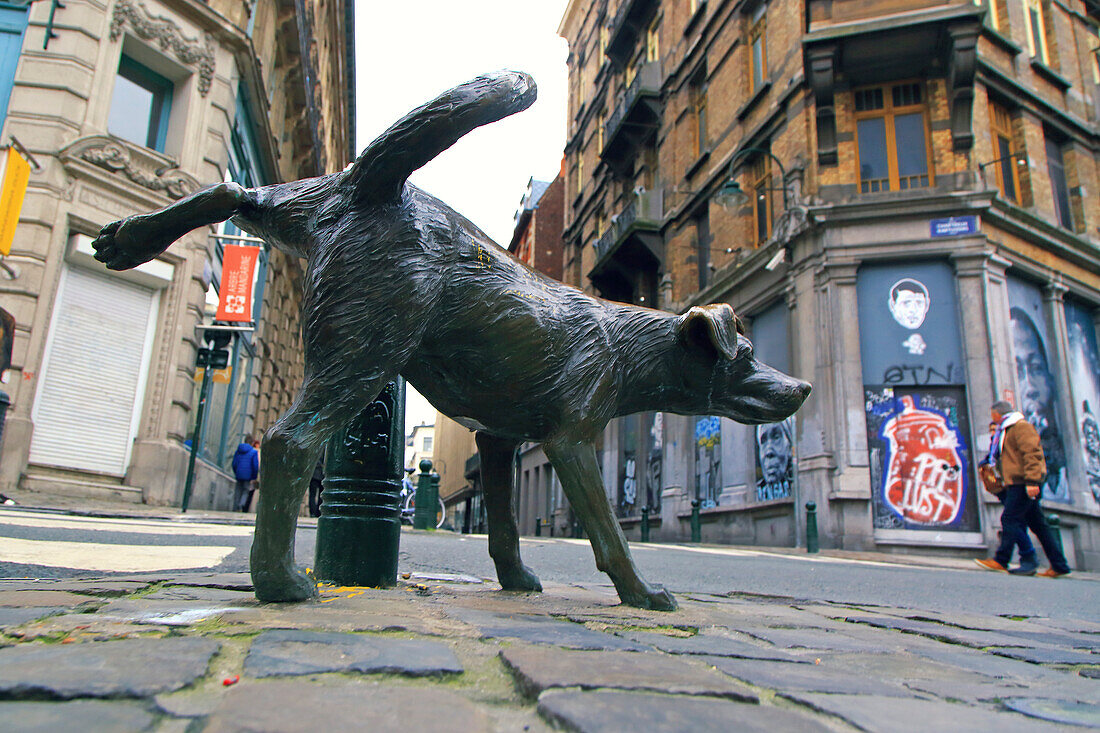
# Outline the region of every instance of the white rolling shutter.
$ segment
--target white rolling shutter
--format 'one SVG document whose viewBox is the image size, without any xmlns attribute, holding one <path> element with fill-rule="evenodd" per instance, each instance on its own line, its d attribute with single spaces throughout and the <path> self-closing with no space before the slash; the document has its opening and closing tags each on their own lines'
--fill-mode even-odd
<svg viewBox="0 0 1100 733">
<path fill-rule="evenodd" d="M 120 475 L 125 475 L 132 442 L 137 428 L 156 320 L 157 292 L 113 277 L 66 265 L 62 274 L 60 289 L 54 311 L 33 414 L 34 427 L 29 458 L 31 463 Z"/>
</svg>

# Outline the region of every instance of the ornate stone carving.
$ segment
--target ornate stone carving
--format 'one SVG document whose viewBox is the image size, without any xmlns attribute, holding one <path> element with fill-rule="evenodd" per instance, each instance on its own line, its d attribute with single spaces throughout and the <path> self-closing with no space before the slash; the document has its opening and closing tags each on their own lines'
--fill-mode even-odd
<svg viewBox="0 0 1100 733">
<path fill-rule="evenodd" d="M 61 151 L 60 156 L 63 162 L 69 165 L 75 160 L 87 162 L 105 170 L 118 174 L 147 189 L 161 193 L 172 199 L 180 199 L 199 189 L 198 181 L 188 174 L 173 168 L 170 160 L 154 152 L 108 136 L 92 136 L 77 140 Z"/>
<path fill-rule="evenodd" d="M 203 39 L 188 38 L 173 20 L 160 16 L 154 16 L 140 3 L 134 3 L 129 0 L 117 0 L 114 10 L 109 33 L 111 41 L 117 41 L 124 27 L 128 25 L 135 35 L 146 41 L 155 41 L 164 52 L 172 52 L 181 63 L 196 70 L 199 76 L 198 87 L 201 95 L 206 96 L 211 86 L 214 70 L 214 42 L 211 34 L 205 33 Z"/>
<path fill-rule="evenodd" d="M 948 92 L 951 109 L 951 128 L 953 140 L 953 146 L 956 151 L 966 151 L 972 147 L 974 139 L 972 127 L 972 113 L 978 37 L 980 33 L 980 25 L 976 23 L 962 23 L 949 28 L 947 32 L 950 39 L 950 47 L 948 61 Z"/>
</svg>

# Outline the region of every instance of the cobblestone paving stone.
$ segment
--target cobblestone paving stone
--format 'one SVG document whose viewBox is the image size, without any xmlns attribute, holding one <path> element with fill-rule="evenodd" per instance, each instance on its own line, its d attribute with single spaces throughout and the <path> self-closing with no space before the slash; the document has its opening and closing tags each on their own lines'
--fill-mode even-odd
<svg viewBox="0 0 1100 733">
<path fill-rule="evenodd" d="M 493 584 L 417 578 L 388 590 L 323 586 L 319 602 L 286 605 L 260 604 L 250 594 L 246 574 L 176 573 L 53 582 L 0 581 L 0 729 L 57 730 L 78 719 L 82 730 L 225 731 L 247 728 L 269 731 L 363 730 L 437 731 L 549 731 L 555 726 L 581 731 L 721 730 L 735 720 L 742 730 L 920 730 L 1077 731 L 1099 726 L 1100 624 L 1072 619 L 1014 618 L 814 602 L 745 595 L 679 595 L 680 611 L 668 614 L 622 607 L 608 585 L 548 585 L 544 594 L 503 593 Z M 443 676 L 410 677 L 431 669 Z M 258 678 L 271 672 L 295 677 Z"/>
<path fill-rule="evenodd" d="M 254 677 L 263 677 L 331 672 L 387 672 L 413 676 L 456 674 L 464 671 L 451 648 L 437 641 L 411 640 L 329 632 L 270 630 L 262 633 L 253 641 L 244 664 L 244 673 Z"/>
<path fill-rule="evenodd" d="M 205 674 L 209 661 L 221 645 L 216 640 L 201 638 L 167 638 L 163 639 L 134 639 L 76 644 L 26 644 L 0 649 L 0 696 L 14 698 L 38 695 L 59 698 L 108 697 L 141 697 L 180 688 L 191 683 Z"/>
<path fill-rule="evenodd" d="M 734 729 L 746 733 L 773 733 L 777 731 L 825 732 L 831 729 L 805 715 L 771 706 L 761 706 L 719 699 L 647 693 L 608 691 L 555 691 L 546 692 L 539 696 L 538 709 L 544 716 L 580 733 L 635 733 L 639 731 L 718 731 Z"/>
<path fill-rule="evenodd" d="M 74 724 L 79 720 L 79 729 L 83 731 L 145 731 L 154 723 L 155 715 L 139 703 L 78 700 L 66 702 L 0 702 L 0 727 L 27 732 L 54 733 L 58 731 L 73 730 Z"/>
</svg>

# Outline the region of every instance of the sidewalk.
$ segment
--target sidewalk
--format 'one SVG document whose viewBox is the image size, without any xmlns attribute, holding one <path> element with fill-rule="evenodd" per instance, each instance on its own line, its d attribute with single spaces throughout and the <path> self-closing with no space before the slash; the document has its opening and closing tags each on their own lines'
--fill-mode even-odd
<svg viewBox="0 0 1100 733">
<path fill-rule="evenodd" d="M 1048 731 L 1100 726 L 1100 621 L 1005 617 L 813 602 L 746 594 L 679 594 L 680 611 L 665 614 L 620 606 L 611 586 L 547 584 L 543 594 L 506 593 L 493 583 L 469 577 L 412 575 L 390 590 L 322 586 L 319 602 L 284 605 L 257 603 L 246 574 L 168 573 L 87 580 L 0 580 L 0 719 L 3 730 L 63 730 L 79 721 L 83 730 L 230 731 L 400 730 L 405 731 L 672 731 L 689 730 Z M 173 510 L 126 506 L 127 516 L 180 516 Z M 193 517 L 204 521 L 247 521 L 246 516 L 202 511 Z"/>
</svg>

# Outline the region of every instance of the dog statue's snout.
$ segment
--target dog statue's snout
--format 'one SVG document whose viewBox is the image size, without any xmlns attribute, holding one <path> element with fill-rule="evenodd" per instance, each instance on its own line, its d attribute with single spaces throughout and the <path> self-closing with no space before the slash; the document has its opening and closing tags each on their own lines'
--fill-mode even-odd
<svg viewBox="0 0 1100 733">
<path fill-rule="evenodd" d="M 799 380 L 799 382 L 796 388 L 799 394 L 800 398 L 804 401 L 808 397 L 812 390 L 812 385 L 808 382 L 803 381 Z"/>
</svg>

